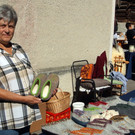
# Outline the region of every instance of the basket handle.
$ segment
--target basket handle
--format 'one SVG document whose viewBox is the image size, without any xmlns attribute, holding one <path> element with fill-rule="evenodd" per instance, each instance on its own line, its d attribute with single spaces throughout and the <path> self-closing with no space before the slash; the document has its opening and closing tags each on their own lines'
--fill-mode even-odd
<svg viewBox="0 0 135 135">
<path fill-rule="evenodd" d="M 65 97 L 62 89 L 61 88 L 57 88 L 62 92 L 63 97 Z M 55 93 L 55 98 L 59 99 L 58 98 L 57 95 Z"/>
</svg>

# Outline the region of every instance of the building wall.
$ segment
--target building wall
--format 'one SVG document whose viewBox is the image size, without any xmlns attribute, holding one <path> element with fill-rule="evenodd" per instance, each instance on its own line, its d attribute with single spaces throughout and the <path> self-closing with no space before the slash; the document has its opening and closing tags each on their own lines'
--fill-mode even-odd
<svg viewBox="0 0 135 135">
<path fill-rule="evenodd" d="M 21 45 L 27 53 L 31 61 L 33 67 L 35 71 L 40 72 L 46 72 L 48 73 L 53 72 L 57 72 L 60 78 L 60 86 L 63 90 L 72 91 L 71 76 L 70 68 L 73 61 L 83 59 L 87 59 L 91 63 L 96 63 L 96 57 L 102 53 L 105 49 L 109 61 L 111 58 L 111 53 L 113 33 L 113 21 L 114 15 L 115 1 L 113 0 L 96 0 L 1 0 L 0 4 L 9 4 L 13 6 L 17 12 L 19 17 L 18 23 L 16 29 L 13 41 Z"/>
<path fill-rule="evenodd" d="M 125 26 L 127 24 L 124 22 L 118 22 L 118 32 L 126 32 L 127 30 Z"/>
</svg>

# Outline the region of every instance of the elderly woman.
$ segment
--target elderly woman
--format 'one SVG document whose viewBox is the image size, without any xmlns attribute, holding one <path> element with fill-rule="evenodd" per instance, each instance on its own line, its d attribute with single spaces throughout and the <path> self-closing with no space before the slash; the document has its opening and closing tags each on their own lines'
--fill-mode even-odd
<svg viewBox="0 0 135 135">
<path fill-rule="evenodd" d="M 11 40 L 13 38 L 15 29 L 17 22 L 17 15 L 15 11 L 11 6 L 7 5 L 4 5 L 0 6 L 0 134 L 3 135 L 19 135 L 29 131 L 29 126 L 32 122 L 34 120 L 40 119 L 41 117 L 39 109 L 34 109 L 29 106 L 35 106 L 39 103 L 41 103 L 41 99 L 30 95 L 29 94 L 30 87 L 34 78 L 34 76 L 32 68 L 28 58 L 26 54 L 20 45 L 12 43 Z"/>
</svg>

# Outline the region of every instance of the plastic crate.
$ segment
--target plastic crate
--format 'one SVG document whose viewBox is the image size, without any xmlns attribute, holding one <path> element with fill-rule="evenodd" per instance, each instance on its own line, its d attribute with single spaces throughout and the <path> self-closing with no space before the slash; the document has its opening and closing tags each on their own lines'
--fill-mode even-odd
<svg viewBox="0 0 135 135">
<path fill-rule="evenodd" d="M 70 119 L 71 109 L 72 108 L 69 108 L 64 111 L 59 113 L 55 113 L 55 114 L 51 112 L 46 111 L 46 123 L 48 123 L 58 121 L 64 119 Z"/>
</svg>

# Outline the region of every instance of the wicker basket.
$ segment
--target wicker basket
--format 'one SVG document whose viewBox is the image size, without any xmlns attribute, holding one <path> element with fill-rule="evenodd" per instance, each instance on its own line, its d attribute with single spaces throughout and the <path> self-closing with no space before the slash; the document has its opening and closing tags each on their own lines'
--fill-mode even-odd
<svg viewBox="0 0 135 135">
<path fill-rule="evenodd" d="M 54 113 L 59 113 L 67 109 L 68 107 L 69 109 L 70 103 L 70 93 L 69 92 L 65 92 L 63 91 L 59 88 L 61 91 L 62 92 L 57 92 L 55 96 L 54 96 L 47 102 L 46 103 L 46 111 Z"/>
</svg>

